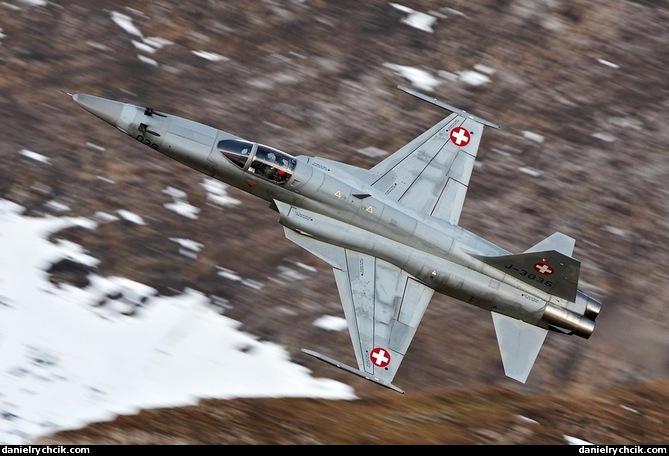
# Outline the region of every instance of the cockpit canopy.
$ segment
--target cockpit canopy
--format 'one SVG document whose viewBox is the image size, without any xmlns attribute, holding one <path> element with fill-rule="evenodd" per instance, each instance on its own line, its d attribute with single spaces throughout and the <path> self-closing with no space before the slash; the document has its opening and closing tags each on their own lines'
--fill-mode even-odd
<svg viewBox="0 0 669 456">
<path fill-rule="evenodd" d="M 285 183 L 293 174 L 297 161 L 293 156 L 274 148 L 259 144 L 237 139 L 227 139 L 219 141 L 217 148 L 225 157 L 240 168 L 265 179 L 280 184 Z"/>
</svg>

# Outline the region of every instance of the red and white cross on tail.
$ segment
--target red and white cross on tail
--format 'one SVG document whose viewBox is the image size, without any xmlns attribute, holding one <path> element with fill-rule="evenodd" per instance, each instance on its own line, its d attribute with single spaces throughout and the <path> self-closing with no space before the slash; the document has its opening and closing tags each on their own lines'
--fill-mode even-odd
<svg viewBox="0 0 669 456">
<path fill-rule="evenodd" d="M 553 274 L 554 271 L 552 267 L 546 263 L 537 263 L 534 265 L 534 269 L 538 272 L 545 275 L 549 275 Z"/>
</svg>

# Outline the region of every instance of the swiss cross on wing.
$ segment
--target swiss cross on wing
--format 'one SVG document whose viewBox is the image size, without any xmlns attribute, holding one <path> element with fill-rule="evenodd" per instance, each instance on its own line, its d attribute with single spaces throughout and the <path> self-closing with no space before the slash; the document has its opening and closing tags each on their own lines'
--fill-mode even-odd
<svg viewBox="0 0 669 456">
<path fill-rule="evenodd" d="M 468 130 L 461 126 L 459 126 L 450 131 L 450 139 L 455 145 L 459 147 L 463 147 L 467 145 L 471 140 L 471 136 Z"/>
<path fill-rule="evenodd" d="M 370 354 L 370 358 L 373 364 L 378 367 L 386 367 L 390 362 L 390 353 L 386 349 L 379 347 L 375 347 Z"/>
</svg>

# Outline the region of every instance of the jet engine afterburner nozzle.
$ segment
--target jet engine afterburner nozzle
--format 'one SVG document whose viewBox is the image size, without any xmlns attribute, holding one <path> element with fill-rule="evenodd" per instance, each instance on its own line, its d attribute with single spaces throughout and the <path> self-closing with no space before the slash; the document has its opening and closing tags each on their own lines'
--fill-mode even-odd
<svg viewBox="0 0 669 456">
<path fill-rule="evenodd" d="M 588 339 L 593 332 L 595 327 L 595 322 L 589 318 L 575 314 L 567 309 L 566 308 L 558 307 L 548 304 L 545 309 L 542 319 L 551 325 L 568 331 L 578 336 Z"/>
</svg>

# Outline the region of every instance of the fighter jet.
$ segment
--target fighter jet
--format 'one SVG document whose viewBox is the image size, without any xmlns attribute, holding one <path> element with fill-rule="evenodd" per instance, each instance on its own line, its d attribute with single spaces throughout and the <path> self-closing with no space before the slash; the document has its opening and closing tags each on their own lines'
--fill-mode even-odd
<svg viewBox="0 0 669 456">
<path fill-rule="evenodd" d="M 198 171 L 268 201 L 270 208 L 276 211 L 287 238 L 332 266 L 358 367 L 350 366 L 313 350 L 301 349 L 304 353 L 397 392 L 405 393 L 392 382 L 435 291 L 491 312 L 505 374 L 518 382 L 525 383 L 549 331 L 587 338 L 593 333 L 602 304 L 578 289 L 580 262 L 571 257 L 576 240 L 558 231 L 520 254 L 513 254 L 458 225 L 475 159 L 485 127 L 500 128 L 495 124 L 409 88 L 398 88 L 451 114 L 369 169 L 315 156 L 296 156 L 215 128 L 154 109 L 83 94 L 69 94 L 81 107 L 143 144 Z"/>
</svg>

